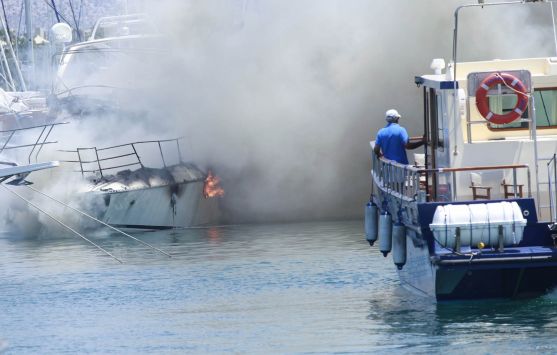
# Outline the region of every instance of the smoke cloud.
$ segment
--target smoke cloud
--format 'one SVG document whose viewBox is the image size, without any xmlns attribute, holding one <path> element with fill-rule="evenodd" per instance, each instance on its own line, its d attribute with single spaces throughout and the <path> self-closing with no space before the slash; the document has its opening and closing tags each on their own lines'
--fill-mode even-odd
<svg viewBox="0 0 557 355">
<path fill-rule="evenodd" d="M 230 221 L 274 221 L 337 218 L 358 218 L 370 191 L 369 142 L 384 124 L 384 111 L 396 107 L 403 115 L 401 122 L 412 136 L 422 135 L 422 114 L 420 92 L 413 83 L 413 76 L 428 73 L 431 59 L 441 57 L 450 60 L 452 45 L 453 11 L 463 1 L 339 1 L 171 1 L 167 0 L 151 5 L 147 10 L 168 41 L 150 67 L 142 104 L 150 108 L 150 120 L 145 121 L 144 128 L 156 127 L 158 132 L 179 132 L 188 139 L 188 159 L 204 167 L 212 167 L 222 177 L 227 194 L 223 201 Z M 551 16 L 546 3 L 529 12 L 506 8 L 464 9 L 461 16 L 459 58 L 466 60 L 554 55 L 550 32 Z"/>
<path fill-rule="evenodd" d="M 145 4 L 145 10 L 163 35 L 155 54 L 128 61 L 108 74 L 116 80 L 129 83 L 133 77 L 134 93 L 120 99 L 122 104 L 144 112 L 142 118 L 118 117 L 80 123 L 68 139 L 60 138 L 67 148 L 86 141 L 97 146 L 123 143 L 138 139 L 186 137 L 186 159 L 204 168 L 212 168 L 222 179 L 226 194 L 222 201 L 228 222 L 256 222 L 358 218 L 370 192 L 370 141 L 384 124 L 384 112 L 395 107 L 402 115 L 401 123 L 412 136 L 422 136 L 421 91 L 413 84 L 414 76 L 431 72 L 429 66 L 432 59 L 442 57 L 448 62 L 452 52 L 453 10 L 464 1 L 406 0 L 320 0 L 284 1 L 275 0 L 181 1 L 164 0 Z M 548 4 L 540 4 L 527 13 L 518 9 L 465 9 L 462 13 L 459 37 L 459 60 L 545 56 L 555 55 L 551 30 L 551 15 Z"/>
</svg>

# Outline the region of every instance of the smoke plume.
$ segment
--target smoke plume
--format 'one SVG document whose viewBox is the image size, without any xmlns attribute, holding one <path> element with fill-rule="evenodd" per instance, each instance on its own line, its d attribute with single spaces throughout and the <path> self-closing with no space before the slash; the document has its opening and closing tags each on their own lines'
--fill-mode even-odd
<svg viewBox="0 0 557 355">
<path fill-rule="evenodd" d="M 369 142 L 384 124 L 384 111 L 396 107 L 402 114 L 401 122 L 412 136 L 422 135 L 422 113 L 420 92 L 413 83 L 414 76 L 430 72 L 429 65 L 432 58 L 443 57 L 449 62 L 452 48 L 453 10 L 463 1 L 339 1 L 232 1 L 161 1 L 147 9 L 168 42 L 151 66 L 145 93 L 152 117 L 144 125 L 154 125 L 162 132 L 181 132 L 188 140 L 188 159 L 204 167 L 213 167 L 223 179 L 227 193 L 223 202 L 231 221 L 272 221 L 336 218 L 358 218 L 370 191 Z M 551 17 L 548 4 L 541 4 L 530 11 L 515 8 L 467 9 L 462 11 L 459 38 L 459 59 L 470 60 L 554 55 L 550 31 Z"/>
<path fill-rule="evenodd" d="M 222 179 L 226 194 L 222 201 L 229 222 L 249 222 L 360 218 L 363 204 L 370 194 L 370 141 L 384 124 L 384 112 L 395 107 L 402 115 L 401 123 L 413 137 L 423 135 L 421 92 L 414 84 L 414 76 L 431 72 L 430 63 L 433 58 L 451 59 L 452 49 L 453 10 L 464 1 L 406 0 L 308 0 L 296 1 L 262 0 L 194 1 L 165 0 L 145 4 L 145 10 L 162 34 L 156 52 L 114 66 L 106 75 L 116 81 L 133 85 L 135 91 L 121 99 L 121 104 L 144 112 L 141 118 L 121 116 L 81 122 L 60 140 L 68 147 L 87 142 L 98 146 L 123 143 L 138 139 L 186 137 L 186 159 L 204 168 L 212 168 Z M 536 4 L 530 12 L 518 8 L 466 9 L 462 11 L 459 30 L 459 60 L 550 56 L 555 55 L 551 30 L 551 15 L 548 4 Z"/>
</svg>

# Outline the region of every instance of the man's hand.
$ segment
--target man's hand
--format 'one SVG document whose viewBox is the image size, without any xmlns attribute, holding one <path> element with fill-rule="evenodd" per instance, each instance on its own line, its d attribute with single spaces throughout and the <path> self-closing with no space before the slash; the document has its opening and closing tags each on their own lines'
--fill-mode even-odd
<svg viewBox="0 0 557 355">
<path fill-rule="evenodd" d="M 380 146 L 376 144 L 374 147 L 374 151 L 377 157 L 380 158 L 384 155 L 382 153 L 380 147 Z"/>
</svg>

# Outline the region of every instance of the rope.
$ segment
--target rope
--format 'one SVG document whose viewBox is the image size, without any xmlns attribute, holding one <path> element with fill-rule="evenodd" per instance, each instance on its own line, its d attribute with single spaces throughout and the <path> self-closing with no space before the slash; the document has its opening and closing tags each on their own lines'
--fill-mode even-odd
<svg viewBox="0 0 557 355">
<path fill-rule="evenodd" d="M 49 0 L 43 0 L 46 5 L 55 11 L 58 22 L 60 22 L 60 18 L 65 22 L 69 24 L 70 22 L 57 10 L 55 6 L 54 5 L 54 8 L 52 4 L 47 1 Z M 53 2 L 54 4 L 54 0 L 50 0 Z"/>
<path fill-rule="evenodd" d="M 526 96 L 528 98 L 531 96 L 527 93 L 525 93 L 515 89 L 507 84 L 505 80 L 500 74 L 501 73 L 495 73 L 495 76 L 500 78 L 503 82 L 505 86 L 514 92 L 520 95 Z"/>
<path fill-rule="evenodd" d="M 448 230 L 447 215 L 446 210 L 447 209 L 443 208 L 444 214 L 445 230 L 445 245 L 447 245 L 448 234 Z"/>
<path fill-rule="evenodd" d="M 44 193 L 28 185 L 26 187 L 58 203 L 95 221 L 123 235 L 132 239 L 153 249 L 171 258 L 171 255 L 155 247 L 150 244 L 139 239 L 127 233 L 123 232 L 123 231 L 108 224 L 92 216 L 69 205 L 56 199 L 55 198 Z"/>
<path fill-rule="evenodd" d="M 72 0 L 68 0 L 72 15 L 76 29 L 76 32 L 79 40 L 81 43 L 81 34 L 79 28 L 79 24 L 76 18 L 75 11 L 74 9 Z"/>
<path fill-rule="evenodd" d="M 103 248 L 99 245 L 90 240 L 61 221 L 48 213 L 39 207 L 16 192 L 2 184 L 1 186 L 6 190 L 11 193 L 15 195 L 50 218 L 56 222 L 72 232 L 84 240 L 114 259 L 123 265 L 123 261 L 116 257 L 112 254 Z"/>
<path fill-rule="evenodd" d="M 512 219 L 512 229 L 513 239 L 513 243 L 514 245 L 518 244 L 516 242 L 515 223 L 515 215 L 513 206 L 511 203 Z"/>
<path fill-rule="evenodd" d="M 469 245 L 472 246 L 472 212 L 470 206 L 471 205 L 467 205 L 469 212 L 469 226 L 470 230 L 469 233 Z"/>
<path fill-rule="evenodd" d="M 488 209 L 487 204 L 485 204 L 486 209 L 487 213 L 486 212 L 487 216 L 488 232 L 488 240 L 489 246 L 491 246 L 492 248 L 491 237 L 491 225 L 490 218 L 489 207 Z"/>
</svg>

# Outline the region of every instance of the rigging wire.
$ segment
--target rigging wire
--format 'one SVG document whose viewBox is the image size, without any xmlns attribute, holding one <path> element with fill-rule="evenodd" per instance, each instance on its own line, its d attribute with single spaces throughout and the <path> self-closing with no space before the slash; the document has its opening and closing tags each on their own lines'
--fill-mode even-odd
<svg viewBox="0 0 557 355">
<path fill-rule="evenodd" d="M 52 4 L 47 1 L 49 0 L 43 0 L 44 3 L 53 10 L 54 10 L 58 19 L 58 17 L 60 18 L 65 22 L 69 24 L 70 23 L 56 8 L 52 6 Z"/>
<path fill-rule="evenodd" d="M 77 23 L 79 27 L 81 23 L 82 12 L 83 6 L 83 0 L 80 0 L 80 5 L 79 10 Z"/>
<path fill-rule="evenodd" d="M 168 253 L 162 250 L 127 233 L 123 232 L 123 231 L 108 224 L 92 216 L 69 205 L 63 202 L 58 200 L 55 198 L 28 185 L 26 187 L 60 204 L 93 220 L 119 233 L 153 249 L 169 257 L 172 256 Z"/>
<path fill-rule="evenodd" d="M 57 11 L 55 0 L 51 0 L 52 6 L 53 9 L 56 15 L 57 22 L 60 22 L 60 19 L 58 9 Z"/>
<path fill-rule="evenodd" d="M 15 195 L 50 218 L 67 229 L 81 238 L 94 246 L 117 261 L 123 264 L 123 261 L 118 258 L 99 245 L 95 243 L 61 221 L 48 213 L 32 202 L 26 199 L 22 196 L 13 190 L 2 184 L 1 186 L 6 190 L 11 193 Z"/>
<path fill-rule="evenodd" d="M 76 18 L 75 11 L 73 6 L 73 2 L 72 0 L 68 0 L 68 1 L 72 15 L 74 21 L 76 33 L 77 33 L 78 39 L 81 43 L 81 34 L 79 28 L 79 24 Z"/>
</svg>

